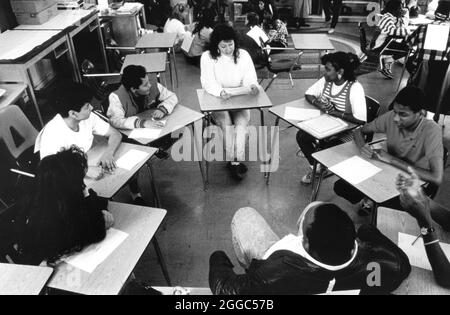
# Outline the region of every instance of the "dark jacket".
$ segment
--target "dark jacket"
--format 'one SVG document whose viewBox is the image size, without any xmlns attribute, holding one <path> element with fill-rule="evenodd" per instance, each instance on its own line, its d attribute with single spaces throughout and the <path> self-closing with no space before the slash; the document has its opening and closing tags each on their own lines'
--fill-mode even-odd
<svg viewBox="0 0 450 315">
<path fill-rule="evenodd" d="M 361 294 L 383 294 L 393 292 L 410 275 L 411 268 L 408 258 L 400 249 L 376 229 L 368 225 L 360 228 L 358 232 L 359 246 L 358 255 L 350 266 L 342 270 L 335 272 L 329 271 L 315 265 L 304 258 L 290 251 L 278 251 L 274 253 L 266 260 L 253 260 L 245 275 L 237 275 L 233 270 L 233 265 L 224 252 L 215 252 L 210 259 L 210 270 L 209 281 L 212 292 L 217 295 L 263 295 L 320 294 L 326 292 L 331 280 L 336 279 L 336 284 L 333 291 L 352 290 L 361 290 Z M 368 264 L 375 262 L 380 265 L 381 287 L 370 287 L 367 281 L 374 269 L 368 270 Z"/>
</svg>

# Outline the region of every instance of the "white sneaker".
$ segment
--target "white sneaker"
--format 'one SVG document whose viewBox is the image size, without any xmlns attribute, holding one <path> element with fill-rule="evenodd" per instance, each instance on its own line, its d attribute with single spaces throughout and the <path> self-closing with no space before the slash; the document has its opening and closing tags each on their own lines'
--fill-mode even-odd
<svg viewBox="0 0 450 315">
<path fill-rule="evenodd" d="M 312 170 L 307 173 L 307 174 L 302 177 L 301 182 L 303 184 L 308 185 L 312 183 L 312 176 L 313 172 Z"/>
<path fill-rule="evenodd" d="M 335 29 L 333 28 L 331 28 L 328 32 L 328 34 L 334 34 L 335 33 Z"/>
</svg>

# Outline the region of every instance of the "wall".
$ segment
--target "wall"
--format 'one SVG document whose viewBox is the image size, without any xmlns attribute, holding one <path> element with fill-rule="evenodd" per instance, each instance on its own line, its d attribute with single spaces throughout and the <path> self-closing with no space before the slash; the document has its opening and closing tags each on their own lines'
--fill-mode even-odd
<svg viewBox="0 0 450 315">
<path fill-rule="evenodd" d="M 0 0 L 0 28 L 1 32 L 3 32 L 7 30 L 13 28 L 17 26 L 17 24 L 14 13 L 12 11 L 9 0 Z"/>
</svg>

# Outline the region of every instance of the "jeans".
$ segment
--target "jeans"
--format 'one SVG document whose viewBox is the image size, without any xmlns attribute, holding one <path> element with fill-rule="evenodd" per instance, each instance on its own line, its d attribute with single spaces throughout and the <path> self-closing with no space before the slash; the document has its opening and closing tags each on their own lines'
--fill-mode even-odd
<svg viewBox="0 0 450 315">
<path fill-rule="evenodd" d="M 327 22 L 331 20 L 331 28 L 335 28 L 337 25 L 342 8 L 343 4 L 343 0 L 324 0 L 323 5 L 323 7 L 326 19 Z M 331 17 L 332 14 L 332 19 Z"/>
<path fill-rule="evenodd" d="M 315 164 L 315 159 L 311 155 L 316 152 L 318 148 L 317 139 L 305 132 L 300 130 L 296 136 L 297 142 L 304 155 L 308 161 L 311 166 Z M 333 138 L 327 141 L 322 141 L 321 145 L 321 149 L 329 148 L 343 143 L 339 138 Z"/>
<path fill-rule="evenodd" d="M 271 228 L 262 216 L 253 208 L 242 208 L 236 212 L 231 225 L 233 245 L 238 261 L 244 269 L 248 269 L 253 259 L 261 260 L 267 251 L 276 243 L 280 240 L 280 239 Z"/>
<path fill-rule="evenodd" d="M 247 129 L 251 117 L 250 110 L 242 110 L 244 111 L 222 112 L 215 112 L 213 116 L 217 124 L 222 130 L 225 139 L 226 157 L 227 161 L 244 161 L 245 157 L 246 139 L 248 130 Z"/>
</svg>

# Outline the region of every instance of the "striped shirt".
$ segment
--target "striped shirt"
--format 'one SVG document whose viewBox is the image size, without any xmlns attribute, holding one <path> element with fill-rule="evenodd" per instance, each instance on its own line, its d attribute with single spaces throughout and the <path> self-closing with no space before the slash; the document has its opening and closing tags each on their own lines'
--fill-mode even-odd
<svg viewBox="0 0 450 315">
<path fill-rule="evenodd" d="M 381 47 L 385 44 L 389 37 L 396 37 L 405 38 L 411 33 L 408 27 L 409 23 L 409 17 L 407 16 L 400 18 L 395 17 L 390 13 L 388 13 L 383 15 L 377 26 L 380 30 L 380 34 L 377 39 L 374 49 Z"/>
<path fill-rule="evenodd" d="M 335 95 L 332 94 L 332 90 L 333 82 L 326 82 L 324 90 L 322 96 L 322 102 L 327 103 L 327 100 L 330 100 L 330 104 L 327 108 L 328 111 L 335 110 L 342 112 L 346 112 L 347 103 L 349 103 L 350 93 L 350 89 L 353 83 L 354 82 L 347 82 L 340 92 Z M 351 114 L 351 106 L 349 111 Z"/>
</svg>

